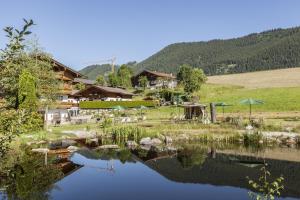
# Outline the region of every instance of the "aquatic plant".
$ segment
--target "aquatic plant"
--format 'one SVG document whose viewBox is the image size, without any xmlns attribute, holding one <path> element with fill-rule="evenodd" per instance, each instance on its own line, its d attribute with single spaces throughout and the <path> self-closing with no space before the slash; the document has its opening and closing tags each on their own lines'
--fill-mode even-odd
<svg viewBox="0 0 300 200">
<path fill-rule="evenodd" d="M 113 127 L 111 130 L 111 134 L 113 138 L 114 139 L 120 143 L 120 142 L 130 140 L 138 141 L 142 136 L 146 134 L 146 133 L 145 129 L 137 126 L 122 126 L 120 127 Z"/>
<path fill-rule="evenodd" d="M 274 180 L 268 180 L 271 175 L 270 171 L 268 171 L 267 166 L 268 166 L 265 162 L 264 165 L 260 170 L 261 173 L 259 178 L 257 181 L 253 180 L 252 180 L 248 177 L 247 176 L 249 186 L 256 192 L 251 192 L 253 191 L 248 192 L 250 199 L 259 200 L 274 200 L 275 196 L 279 196 L 281 195 L 280 191 L 284 189 L 284 187 L 283 183 L 284 179 L 282 175 Z"/>
<path fill-rule="evenodd" d="M 243 134 L 244 142 L 246 145 L 255 144 L 255 145 L 259 144 L 259 142 L 263 140 L 263 134 L 262 136 L 261 132 L 257 131 L 253 133 L 247 133 Z"/>
</svg>

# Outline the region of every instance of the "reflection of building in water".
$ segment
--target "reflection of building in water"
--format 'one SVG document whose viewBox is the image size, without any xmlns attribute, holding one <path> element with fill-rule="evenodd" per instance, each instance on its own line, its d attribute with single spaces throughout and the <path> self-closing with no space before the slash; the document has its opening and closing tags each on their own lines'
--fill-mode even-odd
<svg viewBox="0 0 300 200">
<path fill-rule="evenodd" d="M 246 177 L 247 175 L 253 179 L 257 179 L 260 172 L 259 171 L 261 167 L 260 163 L 264 160 L 260 158 L 256 158 L 252 156 L 243 156 L 232 154 L 218 153 L 212 152 L 212 156 L 208 156 L 201 165 L 196 164 L 186 169 L 179 158 L 173 157 L 144 162 L 139 160 L 149 167 L 170 180 L 185 183 L 194 183 L 209 184 L 221 186 L 229 186 L 240 187 L 250 189 Z M 269 169 L 272 175 L 270 178 L 279 177 L 282 173 L 285 179 L 284 184 L 285 189 L 282 192 L 282 196 L 295 197 L 300 198 L 300 162 L 285 161 L 272 159 L 266 159 L 266 161 L 269 165 Z"/>
</svg>

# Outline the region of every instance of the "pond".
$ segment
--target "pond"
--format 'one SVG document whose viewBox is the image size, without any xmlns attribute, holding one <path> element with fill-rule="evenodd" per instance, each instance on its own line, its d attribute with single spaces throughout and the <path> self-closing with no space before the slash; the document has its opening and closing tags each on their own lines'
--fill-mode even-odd
<svg viewBox="0 0 300 200">
<path fill-rule="evenodd" d="M 295 148 L 267 148 L 259 149 L 247 148 L 239 146 L 235 147 L 212 147 L 207 145 L 193 144 L 185 144 L 170 148 L 161 148 L 141 149 L 131 150 L 127 149 L 115 150 L 91 150 L 85 147 L 72 155 L 70 159 L 77 166 L 60 178 L 54 179 L 50 185 L 32 190 L 28 189 L 36 194 L 20 197 L 20 188 L 16 187 L 16 191 L 0 192 L 0 197 L 3 199 L 8 196 L 8 199 L 56 199 L 66 200 L 70 199 L 74 200 L 79 199 L 107 199 L 111 200 L 128 199 L 141 199 L 145 200 L 162 199 L 171 199 L 175 200 L 184 199 L 232 199 L 249 199 L 248 193 L 251 189 L 246 178 L 248 176 L 252 179 L 257 180 L 260 174 L 260 170 L 264 162 L 268 163 L 268 168 L 271 173 L 271 179 L 284 175 L 285 181 L 281 199 L 300 199 L 300 150 Z M 43 175 L 38 178 L 43 179 Z M 37 180 L 37 184 L 42 180 Z"/>
</svg>

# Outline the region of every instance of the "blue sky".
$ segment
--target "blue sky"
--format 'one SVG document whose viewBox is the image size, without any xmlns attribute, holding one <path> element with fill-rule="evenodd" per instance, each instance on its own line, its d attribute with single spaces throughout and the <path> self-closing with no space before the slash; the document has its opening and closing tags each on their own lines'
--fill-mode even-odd
<svg viewBox="0 0 300 200">
<path fill-rule="evenodd" d="M 84 67 L 85 63 L 109 58 L 113 56 L 117 56 L 117 63 L 123 63 L 134 60 L 141 61 L 169 44 L 177 42 L 199 41 L 215 39 L 223 39 L 242 36 L 254 32 L 258 32 L 274 28 L 282 28 L 300 26 L 300 0 L 194 0 L 76 0 L 0 0 L 0 28 L 13 25 L 18 27 L 22 25 L 22 18 L 33 19 L 37 25 L 33 29 L 39 40 L 40 45 L 57 59 L 67 65 L 77 69 Z M 0 34 L 0 48 L 4 48 L 6 41 L 3 30 Z"/>
</svg>

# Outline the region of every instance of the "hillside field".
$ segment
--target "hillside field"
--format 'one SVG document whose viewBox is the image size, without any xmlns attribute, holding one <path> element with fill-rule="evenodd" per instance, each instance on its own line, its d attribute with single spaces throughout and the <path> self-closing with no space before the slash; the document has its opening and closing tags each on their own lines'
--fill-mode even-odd
<svg viewBox="0 0 300 200">
<path fill-rule="evenodd" d="M 243 86 L 243 87 L 251 89 L 258 88 L 269 88 L 292 87 L 300 87 L 300 67 L 298 68 L 294 68 L 274 70 L 254 72 L 237 74 L 225 75 L 212 76 L 208 77 L 208 83 L 214 84 L 229 85 Z"/>
</svg>

